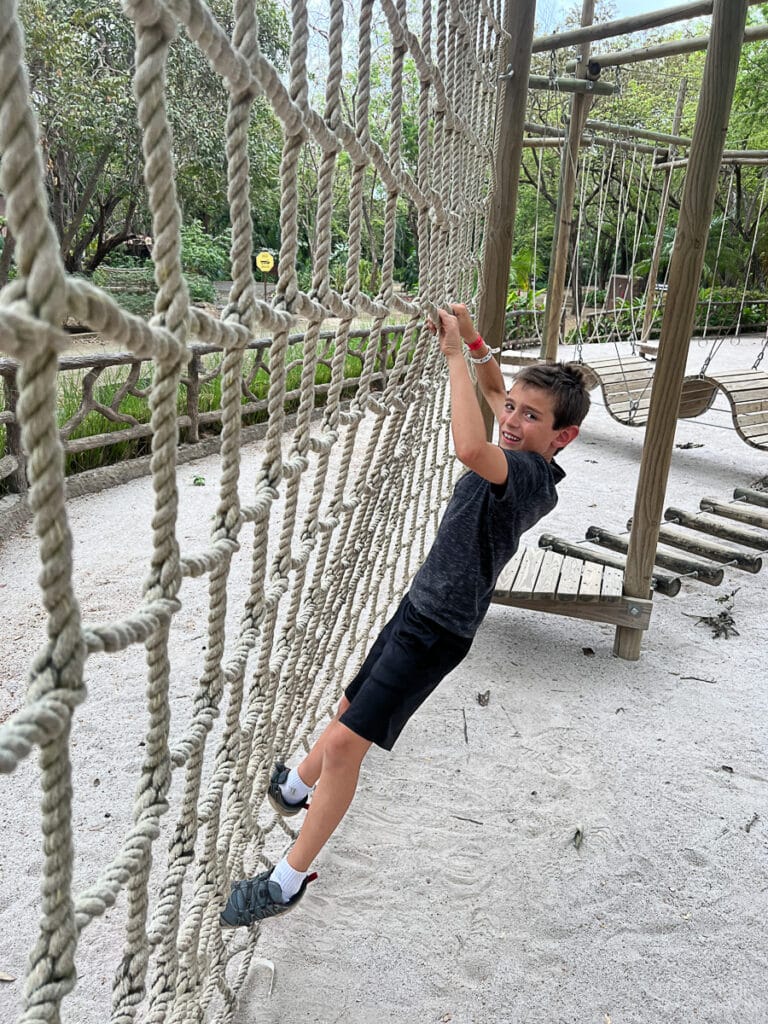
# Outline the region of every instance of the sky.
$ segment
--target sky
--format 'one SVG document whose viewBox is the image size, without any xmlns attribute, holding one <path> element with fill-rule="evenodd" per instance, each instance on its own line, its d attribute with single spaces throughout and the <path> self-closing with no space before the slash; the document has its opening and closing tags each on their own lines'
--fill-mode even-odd
<svg viewBox="0 0 768 1024">
<path fill-rule="evenodd" d="M 684 4 L 688 0 L 614 0 L 616 7 L 616 18 L 623 18 L 645 13 L 658 11 L 667 8 Z M 555 0 L 554 6 L 562 12 L 573 9 L 575 0 Z"/>
<path fill-rule="evenodd" d="M 639 14 L 661 10 L 668 7 L 680 5 L 686 0 L 616 0 L 617 12 L 617 17 L 627 17 Z"/>
<path fill-rule="evenodd" d="M 683 4 L 687 0 L 615 0 L 616 4 L 618 18 L 629 17 L 639 14 L 657 11 L 666 8 Z M 572 3 L 561 2 L 557 5 L 562 9 L 568 9 L 572 7 Z"/>
<path fill-rule="evenodd" d="M 565 13 L 576 11 L 577 15 L 581 8 L 581 0 L 537 0 L 537 31 L 547 32 L 552 31 L 555 25 L 562 20 Z M 671 7 L 685 4 L 689 0 L 614 0 L 617 19 L 655 12 Z M 600 20 L 606 20 L 603 16 Z"/>
</svg>

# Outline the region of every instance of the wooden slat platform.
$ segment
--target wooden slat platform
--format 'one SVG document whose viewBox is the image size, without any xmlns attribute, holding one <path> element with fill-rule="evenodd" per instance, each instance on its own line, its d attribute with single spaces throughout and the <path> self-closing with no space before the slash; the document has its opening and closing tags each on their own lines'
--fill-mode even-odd
<svg viewBox="0 0 768 1024">
<path fill-rule="evenodd" d="M 623 573 L 616 568 L 538 548 L 522 548 L 505 568 L 499 578 L 493 598 L 494 603 L 530 609 L 641 629 L 648 628 L 652 606 L 652 601 L 624 598 L 623 593 Z"/>
<path fill-rule="evenodd" d="M 623 575 L 626 567 L 626 557 L 602 547 L 594 547 L 583 544 L 577 544 L 551 534 L 542 534 L 539 539 L 539 544 L 560 554 L 579 559 L 584 559 L 588 564 L 596 563 L 598 567 L 607 566 L 617 570 Z M 654 568 L 652 575 L 652 587 L 655 592 L 670 597 L 676 596 L 681 588 L 680 575 L 671 575 L 658 568 Z"/>
<path fill-rule="evenodd" d="M 629 536 L 612 534 L 595 525 L 587 530 L 587 539 L 603 546 L 595 547 L 576 544 L 548 533 L 540 536 L 538 549 L 525 548 L 519 551 L 501 573 L 492 599 L 496 603 L 647 630 L 652 608 L 651 600 L 635 599 L 624 594 L 624 574 Z M 664 518 L 675 525 L 661 525 L 652 575 L 653 592 L 674 596 L 680 591 L 682 574 L 717 586 L 723 579 L 723 564 L 752 573 L 762 569 L 762 558 L 753 550 L 768 551 L 768 492 L 737 488 L 732 503 L 710 498 L 702 498 L 697 514 L 669 507 Z M 676 576 L 662 571 L 660 565 L 676 571 Z"/>
</svg>

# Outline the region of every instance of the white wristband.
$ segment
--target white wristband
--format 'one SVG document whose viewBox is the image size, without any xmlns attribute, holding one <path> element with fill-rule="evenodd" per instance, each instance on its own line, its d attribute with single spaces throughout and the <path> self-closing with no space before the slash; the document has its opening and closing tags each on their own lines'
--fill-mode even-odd
<svg viewBox="0 0 768 1024">
<path fill-rule="evenodd" d="M 486 363 L 490 361 L 501 349 L 490 349 L 490 347 L 488 351 L 484 356 L 480 357 L 474 357 L 470 356 L 470 361 L 477 365 L 481 365 Z"/>
</svg>

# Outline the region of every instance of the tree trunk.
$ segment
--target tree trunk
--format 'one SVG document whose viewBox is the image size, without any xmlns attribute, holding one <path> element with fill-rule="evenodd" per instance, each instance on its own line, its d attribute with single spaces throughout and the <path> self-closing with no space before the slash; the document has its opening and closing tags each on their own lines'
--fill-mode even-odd
<svg viewBox="0 0 768 1024">
<path fill-rule="evenodd" d="M 61 232 L 60 250 L 62 257 L 66 260 L 70 244 L 79 230 L 90 203 L 95 193 L 97 185 L 114 145 L 110 145 L 104 147 L 96 157 L 96 161 L 86 184 L 82 192 L 79 202 L 70 222 Z"/>
<path fill-rule="evenodd" d="M 15 237 L 11 234 L 10 229 L 6 228 L 5 243 L 0 258 L 0 288 L 8 283 L 13 254 L 15 247 Z"/>
</svg>

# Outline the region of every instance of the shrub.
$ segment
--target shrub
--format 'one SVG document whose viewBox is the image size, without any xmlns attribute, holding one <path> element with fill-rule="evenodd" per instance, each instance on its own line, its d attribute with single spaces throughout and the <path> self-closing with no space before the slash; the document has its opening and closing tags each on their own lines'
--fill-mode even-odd
<svg viewBox="0 0 768 1024">
<path fill-rule="evenodd" d="M 212 237 L 207 234 L 199 221 L 193 220 L 181 228 L 181 251 L 182 267 L 184 272 L 199 275 L 213 281 L 227 279 L 231 272 L 229 258 L 229 240 L 224 236 Z"/>
<path fill-rule="evenodd" d="M 606 296 L 606 290 L 598 288 L 587 288 L 583 294 L 583 306 L 602 307 L 604 304 Z"/>
</svg>

